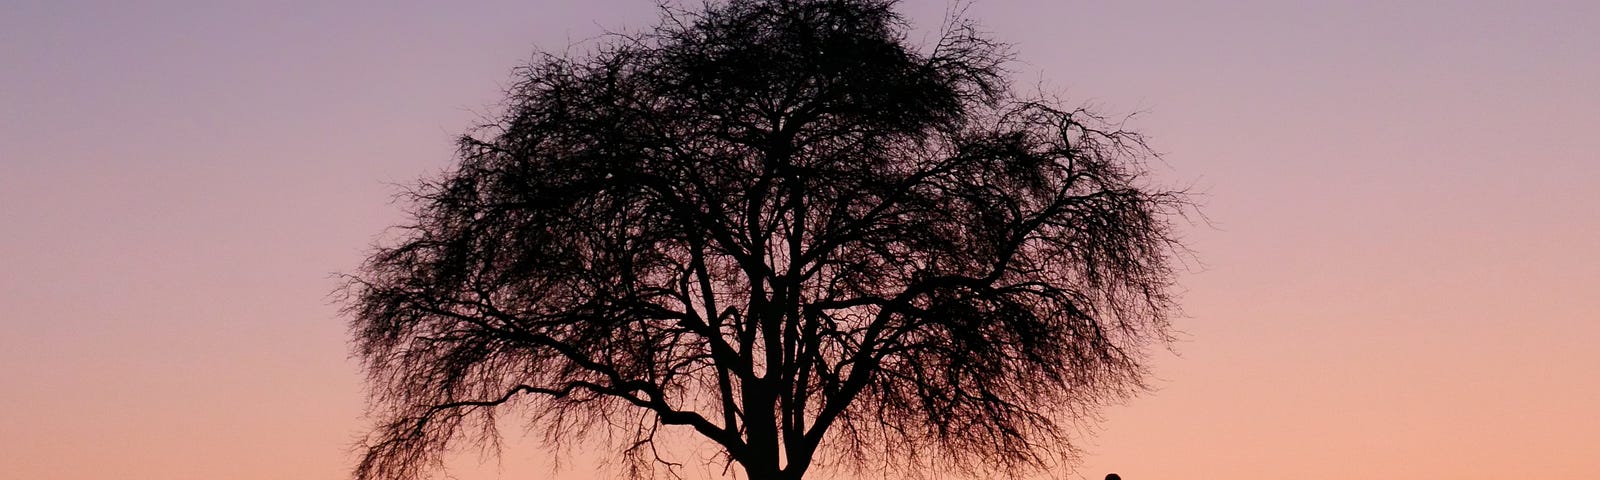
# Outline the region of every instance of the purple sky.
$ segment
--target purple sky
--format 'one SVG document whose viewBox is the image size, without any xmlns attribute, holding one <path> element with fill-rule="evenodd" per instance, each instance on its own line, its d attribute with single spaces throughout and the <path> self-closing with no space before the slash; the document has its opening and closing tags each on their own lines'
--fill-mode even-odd
<svg viewBox="0 0 1600 480">
<path fill-rule="evenodd" d="M 1600 347 L 1600 152 L 1600 2 L 1082 2 L 985 0 L 969 9 L 997 38 L 1017 44 L 1016 80 L 1113 114 L 1141 112 L 1131 123 L 1168 156 L 1154 173 L 1172 186 L 1194 185 L 1214 223 L 1185 230 L 1201 261 L 1185 278 L 1184 340 L 1156 358 L 1159 391 L 1113 409 L 1089 432 L 1083 477 L 1118 471 L 1126 479 L 1600 478 Z M 512 69 L 538 48 L 561 51 L 603 31 L 643 28 L 656 18 L 651 0 L 568 2 L 266 2 L 9 0 L 0 6 L 0 469 L 9 477 L 35 479 L 340 479 L 353 459 L 347 448 L 361 431 L 364 400 L 359 370 L 347 356 L 344 323 L 327 297 L 335 272 L 352 270 L 383 228 L 402 219 L 392 186 L 448 167 L 453 136 L 493 109 Z M 514 440 L 501 466 L 465 455 L 454 470 L 462 480 L 543 477 L 546 453 Z M 935 27 L 946 1 L 907 1 L 903 11 L 920 27 Z M 581 454 L 557 478 L 604 479 Z"/>
</svg>

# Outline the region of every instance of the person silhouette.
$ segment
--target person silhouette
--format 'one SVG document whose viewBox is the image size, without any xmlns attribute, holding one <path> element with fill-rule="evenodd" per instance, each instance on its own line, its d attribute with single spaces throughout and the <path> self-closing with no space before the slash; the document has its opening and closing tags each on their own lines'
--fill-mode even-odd
<svg viewBox="0 0 1600 480">
<path fill-rule="evenodd" d="M 1105 480 L 1121 480 L 1121 478 L 1118 474 L 1114 473 L 1109 473 L 1105 478 Z"/>
</svg>

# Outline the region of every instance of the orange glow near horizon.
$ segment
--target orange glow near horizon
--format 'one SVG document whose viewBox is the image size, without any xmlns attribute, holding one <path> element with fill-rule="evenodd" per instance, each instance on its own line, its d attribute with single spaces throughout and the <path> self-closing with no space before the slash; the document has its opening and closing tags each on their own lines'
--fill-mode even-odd
<svg viewBox="0 0 1600 480">
<path fill-rule="evenodd" d="M 1105 410 L 1103 422 L 1085 427 L 1083 463 L 1065 478 L 1184 479 L 1599 478 L 1600 329 L 1600 58 L 1600 4 L 1589 2 L 1291 5 L 1275 2 L 1029 2 L 976 1 L 968 12 L 996 37 L 1017 45 L 1016 81 L 1110 113 L 1142 112 L 1129 123 L 1166 155 L 1151 177 L 1170 186 L 1194 185 L 1209 221 L 1182 228 L 1199 260 L 1182 279 L 1184 316 L 1173 352 L 1153 351 L 1153 392 Z M 470 6 L 295 2 L 225 5 L 198 1 L 118 2 L 84 0 L 0 5 L 0 245 L 0 472 L 28 479 L 345 479 L 363 423 L 363 384 L 330 292 L 382 230 L 402 218 L 391 187 L 447 167 L 454 137 L 497 102 L 511 70 L 537 46 L 557 52 L 603 31 L 642 28 L 655 20 L 651 1 L 540 2 L 496 0 Z M 460 479 L 546 478 L 552 454 L 512 431 L 499 465 L 465 453 L 451 464 Z M 905 1 L 901 6 L 920 34 L 937 25 L 947 1 Z M 606 479 L 592 452 L 578 452 L 551 478 Z"/>
</svg>

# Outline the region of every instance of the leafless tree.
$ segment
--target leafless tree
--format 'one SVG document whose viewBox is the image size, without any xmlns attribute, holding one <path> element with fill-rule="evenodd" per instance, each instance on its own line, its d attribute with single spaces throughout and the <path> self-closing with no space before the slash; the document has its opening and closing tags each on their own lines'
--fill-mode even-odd
<svg viewBox="0 0 1600 480">
<path fill-rule="evenodd" d="M 1144 350 L 1166 342 L 1175 244 L 1169 221 L 1186 206 L 1183 194 L 1147 186 L 1142 167 L 1151 156 L 1140 137 L 1090 113 L 1016 95 L 1003 79 L 1006 48 L 954 17 L 933 44 L 912 45 L 892 0 L 728 0 L 693 9 L 664 7 L 663 23 L 644 33 L 612 36 L 588 55 L 543 56 L 519 72 L 502 117 L 460 139 L 458 166 L 410 192 L 413 218 L 348 278 L 347 316 L 372 389 L 374 425 L 355 475 L 359 480 L 426 477 L 459 442 L 497 440 L 496 417 L 511 413 L 555 441 L 611 436 L 638 478 L 670 472 L 654 441 L 666 429 L 698 435 L 750 479 L 800 479 L 813 466 L 873 471 L 981 475 L 1025 472 L 1071 459 L 1073 426 L 1105 403 L 1140 391 Z"/>
</svg>

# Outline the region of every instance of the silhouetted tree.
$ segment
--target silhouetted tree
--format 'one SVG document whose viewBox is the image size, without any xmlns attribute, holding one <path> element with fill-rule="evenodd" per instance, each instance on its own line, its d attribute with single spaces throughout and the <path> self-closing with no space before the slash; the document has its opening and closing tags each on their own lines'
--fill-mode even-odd
<svg viewBox="0 0 1600 480">
<path fill-rule="evenodd" d="M 1141 139 L 1085 111 L 1015 97 L 1003 79 L 1004 48 L 956 17 L 931 46 L 911 46 L 892 0 L 729 0 L 692 11 L 666 8 L 662 25 L 642 34 L 616 35 L 588 56 L 544 56 L 520 70 L 502 118 L 460 140 L 458 166 L 412 191 L 413 219 L 350 279 L 347 302 L 356 348 L 368 372 L 377 420 L 355 474 L 358 479 L 410 479 L 425 475 L 459 441 L 496 441 L 495 416 L 516 411 L 554 442 L 607 432 L 641 477 L 659 473 L 655 442 L 664 427 L 702 435 L 751 479 L 799 479 L 813 465 L 903 472 L 1015 473 L 1069 458 L 1068 430 L 1102 404 L 1140 390 L 1142 350 L 1165 342 L 1173 243 L 1167 220 L 1183 206 L 1183 196 L 1143 185 L 1141 163 L 1150 156 Z"/>
</svg>

